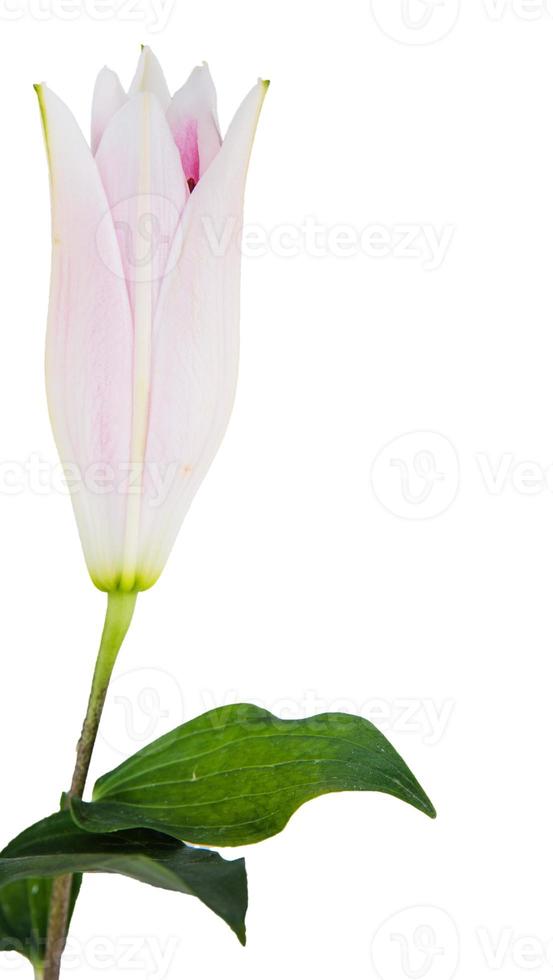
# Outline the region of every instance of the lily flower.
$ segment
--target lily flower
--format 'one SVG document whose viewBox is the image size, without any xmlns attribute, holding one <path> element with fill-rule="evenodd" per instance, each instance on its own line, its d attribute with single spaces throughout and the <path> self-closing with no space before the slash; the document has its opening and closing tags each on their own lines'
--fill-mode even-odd
<svg viewBox="0 0 553 980">
<path fill-rule="evenodd" d="M 143 48 L 131 88 L 125 93 L 116 75 L 105 67 L 99 74 L 94 91 L 90 148 L 68 107 L 44 85 L 37 86 L 50 172 L 52 223 L 52 265 L 46 360 L 47 396 L 55 440 L 72 489 L 71 496 L 88 569 L 96 587 L 109 593 L 132 593 L 149 588 L 159 577 L 184 517 L 225 433 L 233 402 L 238 367 L 240 254 L 235 238 L 241 227 L 246 176 L 256 125 L 269 82 L 259 81 L 244 99 L 222 141 L 217 118 L 215 90 L 207 66 L 197 67 L 172 99 L 160 66 L 150 49 Z"/>
</svg>

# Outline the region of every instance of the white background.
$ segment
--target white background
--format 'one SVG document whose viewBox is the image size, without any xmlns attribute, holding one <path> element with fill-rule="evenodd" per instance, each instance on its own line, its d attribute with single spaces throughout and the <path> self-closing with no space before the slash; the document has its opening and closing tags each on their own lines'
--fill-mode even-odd
<svg viewBox="0 0 553 980">
<path fill-rule="evenodd" d="M 439 810 L 435 823 L 389 796 L 354 794 L 329 796 L 304 806 L 279 837 L 247 849 L 250 890 L 247 950 L 199 902 L 120 878 L 88 876 L 75 917 L 64 976 L 87 980 L 128 976 L 141 980 L 222 975 L 242 980 L 303 976 L 430 980 L 547 977 L 553 968 L 551 897 L 551 669 L 553 618 L 553 6 L 539 0 L 449 0 L 401 7 L 400 0 L 176 3 L 164 26 L 148 0 L 118 11 L 99 0 L 65 9 L 51 0 L 0 3 L 2 287 L 0 373 L 1 460 L 20 467 L 20 485 L 14 494 L 2 479 L 0 513 L 3 674 L 0 719 L 3 841 L 54 809 L 68 781 L 105 604 L 87 577 L 68 497 L 26 475 L 25 464 L 37 458 L 56 466 L 43 385 L 43 349 L 49 273 L 49 207 L 46 165 L 32 81 L 44 80 L 68 102 L 86 129 L 95 72 L 106 62 L 129 83 L 141 41 L 153 45 L 175 90 L 195 63 L 207 58 L 219 90 L 223 126 L 258 75 L 272 79 L 252 158 L 244 220 L 272 237 L 269 247 L 244 260 L 241 373 L 235 411 L 223 446 L 194 503 L 160 583 L 139 599 L 135 619 L 119 661 L 91 776 L 97 776 L 156 735 L 218 703 L 248 699 L 288 717 L 335 709 L 360 712 L 381 725 L 418 776 Z M 30 967 L 0 956 L 6 976 L 27 977 Z M 304 229 L 306 218 L 319 223 L 317 255 Z M 342 251 L 335 227 L 343 225 L 358 243 Z M 437 261 L 429 241 L 447 244 Z"/>
</svg>

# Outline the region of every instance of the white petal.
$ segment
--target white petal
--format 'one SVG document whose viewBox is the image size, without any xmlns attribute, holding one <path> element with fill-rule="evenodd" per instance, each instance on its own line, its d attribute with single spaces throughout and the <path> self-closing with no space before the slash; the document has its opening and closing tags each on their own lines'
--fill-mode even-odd
<svg viewBox="0 0 553 980">
<path fill-rule="evenodd" d="M 146 582 L 155 581 L 165 562 L 186 511 L 215 454 L 226 429 L 233 402 L 238 367 L 240 251 L 235 240 L 241 228 L 245 179 L 257 122 L 267 85 L 260 82 L 247 96 L 235 116 L 221 150 L 191 196 L 183 217 L 182 231 L 183 245 L 180 260 L 163 281 L 155 322 L 149 427 L 145 461 L 147 485 L 141 522 L 141 554 L 139 565 Z M 216 243 L 230 226 L 235 238 L 220 252 Z M 154 482 L 167 481 L 162 490 Z"/>
<path fill-rule="evenodd" d="M 174 95 L 167 112 L 167 118 L 181 155 L 181 161 L 187 178 L 192 177 L 196 183 L 217 155 L 221 146 L 221 139 L 217 117 L 216 91 L 207 64 L 194 69 L 186 83 Z M 191 155 L 189 133 L 192 128 L 195 145 Z M 190 164 L 190 158 L 195 150 L 198 158 Z"/>
<path fill-rule="evenodd" d="M 95 154 L 103 134 L 112 117 L 128 100 L 117 74 L 105 67 L 99 73 L 96 81 L 93 96 L 91 128 L 91 147 L 93 154 Z"/>
<path fill-rule="evenodd" d="M 130 99 L 108 125 L 96 155 L 96 162 L 112 212 L 120 244 L 124 272 L 133 309 L 138 284 L 151 284 L 154 305 L 177 226 L 189 193 L 180 165 L 179 154 L 172 138 L 168 124 L 156 98 L 146 91 Z"/>
<path fill-rule="evenodd" d="M 148 91 L 132 98 L 114 117 L 105 132 L 96 156 L 96 162 L 105 188 L 118 238 L 121 258 L 134 321 L 134 349 L 131 459 L 140 474 L 145 452 L 151 376 L 152 337 L 155 307 L 183 210 L 189 193 L 182 171 L 178 152 L 165 117 L 156 98 Z M 132 588 L 135 580 L 138 549 L 141 502 L 139 495 L 132 495 L 128 501 L 122 584 L 125 589 Z"/>
<path fill-rule="evenodd" d="M 52 216 L 52 269 L 46 357 L 47 392 L 52 425 L 61 460 L 72 467 L 72 477 L 78 472 L 85 483 L 76 485 L 72 500 L 90 573 L 99 587 L 108 590 L 116 586 L 121 568 L 125 522 L 125 498 L 115 490 L 116 481 L 121 480 L 121 466 L 128 464 L 132 397 L 132 324 L 115 233 L 111 225 L 107 202 L 92 154 L 71 113 L 60 99 L 42 85 L 37 88 L 44 126 L 51 180 Z M 102 250 L 97 247 L 98 228 L 104 227 Z"/>
<path fill-rule="evenodd" d="M 144 46 L 140 56 L 135 74 L 129 90 L 129 97 L 142 92 L 149 92 L 156 96 L 164 112 L 168 109 L 171 99 L 170 93 L 162 70 L 158 60 L 148 46 Z"/>
</svg>

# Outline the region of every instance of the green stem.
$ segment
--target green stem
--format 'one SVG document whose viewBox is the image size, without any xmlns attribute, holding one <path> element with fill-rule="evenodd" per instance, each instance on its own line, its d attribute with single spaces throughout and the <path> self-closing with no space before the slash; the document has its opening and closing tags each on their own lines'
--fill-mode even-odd
<svg viewBox="0 0 553 980">
<path fill-rule="evenodd" d="M 109 684 L 116 659 L 132 619 L 136 601 L 136 593 L 112 592 L 108 594 L 106 616 L 94 673 L 87 710 L 77 750 L 77 756 L 70 789 L 63 805 L 68 806 L 71 797 L 82 797 L 85 787 L 92 754 Z M 43 980 L 58 980 L 62 955 L 66 940 L 72 880 L 72 875 L 65 875 L 54 880 L 50 905 L 46 953 Z"/>
</svg>

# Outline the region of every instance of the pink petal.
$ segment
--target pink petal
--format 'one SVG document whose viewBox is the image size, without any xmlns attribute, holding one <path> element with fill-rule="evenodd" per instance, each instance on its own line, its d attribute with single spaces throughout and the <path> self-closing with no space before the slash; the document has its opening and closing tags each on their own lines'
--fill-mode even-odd
<svg viewBox="0 0 553 980">
<path fill-rule="evenodd" d="M 191 178 L 195 185 L 220 150 L 221 140 L 217 118 L 216 93 L 208 67 L 204 65 L 194 69 L 186 83 L 174 96 L 167 111 L 167 118 L 180 153 L 182 166 L 187 180 Z"/>
<path fill-rule="evenodd" d="M 134 347 L 132 423 L 130 449 L 131 458 L 141 478 L 146 443 L 151 377 L 152 334 L 156 304 L 170 258 L 175 265 L 180 253 L 175 237 L 189 192 L 183 177 L 179 156 L 164 114 L 156 97 L 148 91 L 133 97 L 113 118 L 104 134 L 96 156 L 96 161 L 110 205 L 112 221 L 118 235 L 122 266 L 134 322 Z M 139 494 L 128 498 L 122 579 L 122 587 L 128 590 L 134 587 L 139 546 L 141 499 Z"/>
<path fill-rule="evenodd" d="M 116 586 L 121 567 L 125 518 L 125 500 L 116 490 L 122 478 L 121 467 L 129 463 L 132 392 L 132 324 L 115 233 L 105 219 L 108 205 L 92 154 L 71 113 L 60 99 L 43 85 L 37 88 L 43 121 L 51 176 L 52 219 L 52 270 L 46 358 L 47 393 L 52 424 L 61 461 L 78 467 L 85 485 L 80 484 L 71 497 L 90 574 L 98 587 L 107 590 Z M 103 252 L 97 248 L 97 230 L 105 224 Z"/>
<path fill-rule="evenodd" d="M 156 98 L 146 91 L 129 100 L 112 119 L 105 132 L 96 156 L 96 161 L 111 210 L 120 245 L 124 273 L 133 311 L 138 284 L 150 284 L 153 310 L 178 223 L 189 193 L 183 177 L 178 154 L 168 124 Z"/>
<path fill-rule="evenodd" d="M 230 225 L 235 237 L 240 233 L 245 181 L 256 125 L 268 83 L 260 82 L 247 96 L 235 116 L 221 150 L 191 196 L 182 219 L 183 250 L 178 263 L 164 279 L 155 320 L 149 425 L 145 461 L 146 492 L 141 520 L 141 548 L 139 564 L 144 580 L 151 584 L 160 573 L 188 507 L 215 454 L 226 429 L 233 402 L 238 366 L 240 253 L 236 240 L 219 250 L 216 241 Z M 150 476 L 169 480 L 162 502 Z"/>
</svg>

